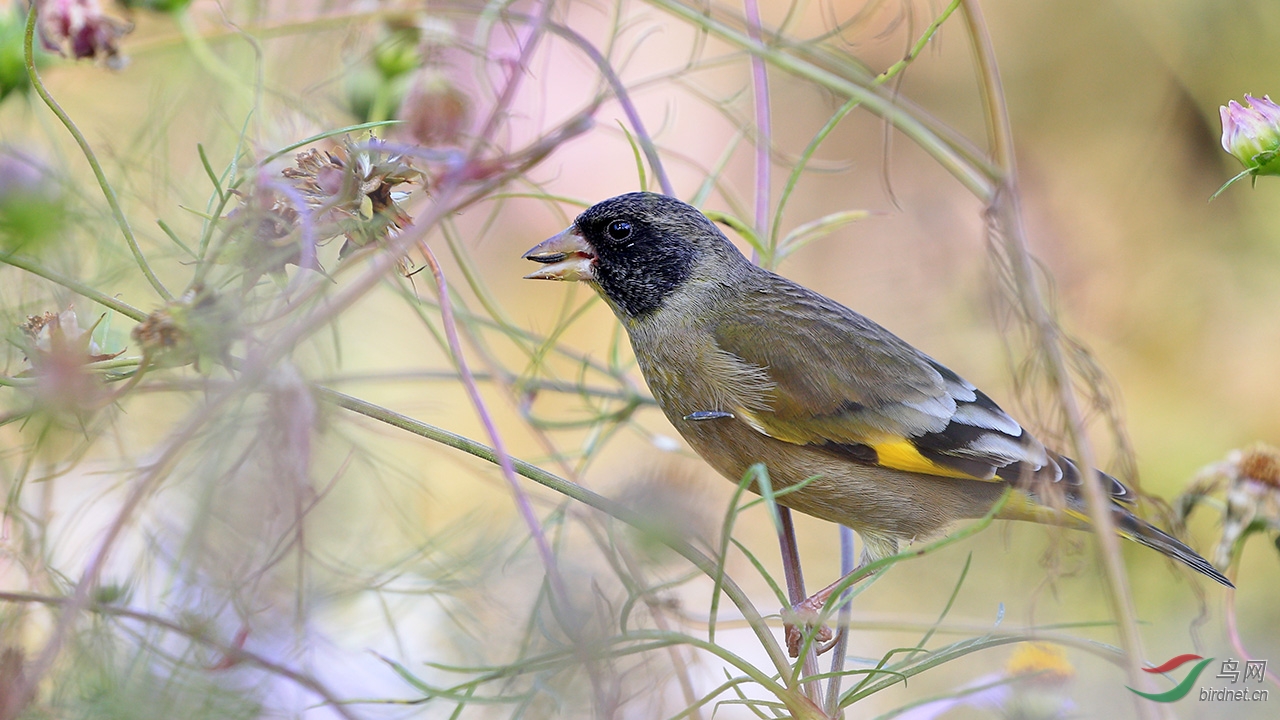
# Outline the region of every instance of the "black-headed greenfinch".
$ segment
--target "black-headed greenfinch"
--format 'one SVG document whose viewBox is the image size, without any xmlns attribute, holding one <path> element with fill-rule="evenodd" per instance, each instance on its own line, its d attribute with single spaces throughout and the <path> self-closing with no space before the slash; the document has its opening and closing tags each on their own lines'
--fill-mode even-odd
<svg viewBox="0 0 1280 720">
<path fill-rule="evenodd" d="M 975 386 L 866 317 L 747 260 L 712 222 L 692 206 L 660 194 L 632 193 L 605 200 L 582 213 L 569 228 L 528 251 L 524 257 L 544 265 L 527 278 L 583 281 L 597 290 L 625 327 L 646 382 L 665 415 L 696 452 L 729 479 L 737 483 L 754 463 L 764 463 L 775 488 L 810 482 L 778 499 L 792 509 L 853 528 L 864 539 L 864 563 L 895 553 L 901 543 L 937 535 L 957 520 L 984 516 L 1008 487 L 1014 492 L 997 517 L 1088 528 L 1079 471 L 1072 461 L 1049 450 Z M 1136 516 L 1130 509 L 1134 494 L 1110 475 L 1099 474 L 1111 493 L 1111 514 L 1121 535 L 1157 550 L 1230 587 L 1229 579 L 1186 545 Z"/>
</svg>

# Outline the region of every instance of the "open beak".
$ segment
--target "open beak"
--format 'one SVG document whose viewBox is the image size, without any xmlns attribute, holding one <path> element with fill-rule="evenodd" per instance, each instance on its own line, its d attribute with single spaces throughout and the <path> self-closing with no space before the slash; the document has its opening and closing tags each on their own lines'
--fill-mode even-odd
<svg viewBox="0 0 1280 720">
<path fill-rule="evenodd" d="M 544 267 L 525 276 L 525 279 L 541 279 L 570 281 L 591 280 L 593 276 L 591 265 L 596 257 L 575 226 L 570 226 L 568 229 L 542 242 L 525 253 L 522 257 L 535 262 L 542 263 Z"/>
</svg>

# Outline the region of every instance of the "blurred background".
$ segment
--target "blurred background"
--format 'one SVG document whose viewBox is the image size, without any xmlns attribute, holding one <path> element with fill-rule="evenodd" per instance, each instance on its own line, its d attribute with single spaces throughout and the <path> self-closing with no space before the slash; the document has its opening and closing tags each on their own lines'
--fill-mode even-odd
<svg viewBox="0 0 1280 720">
<path fill-rule="evenodd" d="M 753 224 L 757 146 L 750 61 L 742 50 L 662 3 L 555 3 L 548 17 L 605 56 L 644 124 L 636 128 L 575 36 L 550 32 L 521 60 L 541 4 L 193 3 L 100 7 L 134 31 L 78 62 L 43 53 L 42 79 L 97 155 L 156 278 L 179 300 L 168 305 L 140 270 L 78 146 L 19 73 L 24 7 L 4 6 L 0 74 L 13 88 L 0 101 L 0 203 L 4 208 L 0 306 L 8 336 L 0 395 L 0 479 L 7 493 L 0 557 L 0 590 L 46 598 L 0 602 L 0 689 L 13 688 L 60 627 L 51 597 L 67 596 L 118 521 L 93 601 L 148 612 L 153 622 L 93 612 L 74 622 L 28 716 L 168 717 L 179 711 L 211 717 L 336 716 L 310 686 L 225 651 L 242 647 L 316 680 L 360 717 L 460 717 L 672 717 L 726 680 L 722 659 L 684 647 L 610 659 L 595 671 L 539 670 L 530 658 L 567 647 L 547 604 L 548 585 L 511 491 L 495 465 L 317 399 L 310 388 L 325 386 L 488 445 L 493 443 L 458 378 L 430 272 L 379 271 L 374 251 L 338 255 L 346 240 L 319 245 L 316 268 L 290 255 L 258 265 L 233 251 L 208 256 L 204 245 L 236 247 L 231 214 L 291 168 L 296 143 L 354 124 L 400 117 L 405 125 L 379 130 L 422 170 L 398 204 L 422 223 L 374 240 L 422 269 L 422 252 L 396 240 L 420 231 L 452 286 L 467 359 L 510 453 L 668 523 L 671 534 L 714 548 L 735 488 L 691 454 L 651 403 L 616 320 L 585 286 L 524 282 L 523 251 L 566 226 L 585 205 L 642 187 L 633 136 L 652 138 L 678 196 Z M 1011 118 L 1028 239 L 1062 325 L 1106 374 L 1076 382 L 1115 403 L 1090 409 L 1090 432 L 1105 469 L 1124 474 L 1128 456 L 1143 491 L 1171 503 L 1203 469 L 1256 442 L 1280 443 L 1280 183 L 1264 176 L 1208 198 L 1241 168 L 1220 146 L 1219 105 L 1280 90 L 1280 3 L 1197 1 L 981 2 Z M 1026 352 L 991 261 L 983 204 L 921 146 L 857 108 L 824 139 L 780 215 L 777 209 L 790 170 L 845 98 L 772 63 L 770 217 L 782 234 L 841 210 L 870 213 L 791 253 L 778 271 L 869 316 L 970 380 L 1048 439 L 1060 437 L 1049 395 L 1021 371 Z M 1089 644 L 1118 642 L 1089 536 L 1001 522 L 977 536 L 894 568 L 855 600 L 850 668 L 913 644 L 940 617 L 969 557 L 972 563 L 934 645 L 1015 627 L 1074 637 L 1045 682 L 1011 686 L 1011 697 L 966 691 L 1014 673 L 1015 645 L 974 652 L 858 702 L 849 717 L 874 717 L 938 696 L 949 717 L 1131 716 L 1124 673 Z M 632 610 L 638 624 L 705 638 L 712 584 L 669 551 L 525 480 L 587 635 L 605 639 Z M 1123 552 L 1149 661 L 1192 653 L 1215 658 L 1196 687 L 1232 687 L 1217 661 L 1243 657 L 1226 623 L 1224 590 L 1129 542 Z M 879 73 L 901 59 L 947 6 L 938 2 L 765 2 L 762 25 Z M 882 93 L 985 148 L 988 135 L 971 37 L 958 11 Z M 1235 640 L 1280 672 L 1280 565 L 1272 534 L 1246 542 L 1235 575 Z M 130 382 L 147 344 L 134 319 L 68 289 L 67 278 L 143 312 L 198 315 L 200 292 L 217 294 L 224 340 Z M 767 614 L 779 606 L 760 570 L 782 582 L 773 522 L 760 505 L 737 516 L 726 570 Z M 41 368 L 27 318 L 69 309 L 93 341 L 85 386 Z M 503 181 L 439 218 L 432 211 L 478 136 L 481 157 L 502 159 Z M 797 515 L 801 559 L 812 590 L 840 575 L 837 528 Z M 1176 718 L 1270 718 L 1280 712 L 1280 686 L 1253 680 L 1233 686 L 1270 690 L 1262 703 L 1180 701 L 1165 707 Z M 323 317 L 241 393 L 234 364 L 314 317 Z M 767 658 L 750 630 L 723 604 L 716 643 L 756 664 Z M 1221 536 L 1221 505 L 1204 504 L 1190 516 L 1188 543 L 1213 559 Z M 527 672 L 475 691 L 496 701 L 432 691 L 511 663 Z M 220 205 L 209 176 L 245 183 Z M 326 310 L 358 278 L 374 278 L 349 304 Z M 554 131 L 603 96 L 589 123 Z M 744 704 L 725 704 L 715 717 L 754 717 Z M 1167 528 L 1173 519 L 1152 502 L 1146 513 Z M 714 18 L 741 16 L 742 7 L 716 4 Z M 334 150 L 338 135 L 304 146 Z"/>
</svg>

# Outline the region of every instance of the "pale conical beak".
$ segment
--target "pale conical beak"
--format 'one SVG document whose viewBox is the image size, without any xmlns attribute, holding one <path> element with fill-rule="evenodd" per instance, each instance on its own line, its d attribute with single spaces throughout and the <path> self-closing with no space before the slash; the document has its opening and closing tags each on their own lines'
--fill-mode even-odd
<svg viewBox="0 0 1280 720">
<path fill-rule="evenodd" d="M 570 226 L 568 229 L 542 242 L 525 253 L 522 257 L 546 266 L 525 276 L 525 279 L 539 279 L 573 281 L 593 279 L 592 264 L 596 257 L 575 226 Z"/>
</svg>

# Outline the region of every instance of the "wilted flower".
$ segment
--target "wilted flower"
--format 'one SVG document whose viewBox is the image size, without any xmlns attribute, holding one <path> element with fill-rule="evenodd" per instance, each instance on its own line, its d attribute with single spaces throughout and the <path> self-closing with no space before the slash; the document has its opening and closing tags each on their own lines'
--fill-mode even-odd
<svg viewBox="0 0 1280 720">
<path fill-rule="evenodd" d="M 101 394 L 101 381 L 84 368 L 87 364 L 115 358 L 123 352 L 104 353 L 92 339 L 93 332 L 101 318 L 87 329 L 81 327 L 76 314 L 72 307 L 60 313 L 47 312 L 41 315 L 29 317 L 20 327 L 25 337 L 26 357 L 32 368 L 21 375 L 36 378 L 36 400 L 42 407 L 55 410 L 71 410 L 92 408 Z"/>
<path fill-rule="evenodd" d="M 97 0 L 42 0 L 39 7 L 40 31 L 42 42 L 47 49 L 75 59 L 89 58 L 102 59 L 109 68 L 119 70 L 127 64 L 127 58 L 119 53 L 118 40 L 133 29 L 132 24 L 118 20 L 104 14 Z"/>
<path fill-rule="evenodd" d="M 201 369 L 202 359 L 211 359 L 229 366 L 231 345 L 240 334 L 237 314 L 229 300 L 200 284 L 151 314 L 131 331 L 131 335 L 151 361 L 162 365 L 173 366 L 194 363 L 197 370 Z"/>
<path fill-rule="evenodd" d="M 329 228 L 318 231 L 317 239 L 326 240 L 339 234 L 345 235 L 346 242 L 340 252 L 340 258 L 369 243 L 383 240 L 411 224 L 413 218 L 398 204 L 408 193 L 392 190 L 398 186 L 415 182 L 426 184 L 426 176 L 414 167 L 404 155 L 392 152 L 381 158 L 383 144 L 375 138 L 362 147 L 347 139 L 332 151 L 309 150 L 297 155 L 295 168 L 288 168 L 281 172 L 300 193 L 317 219 L 331 224 Z"/>
<path fill-rule="evenodd" d="M 1222 521 L 1222 535 L 1214 558 L 1215 564 L 1222 568 L 1227 567 L 1243 541 L 1254 532 L 1276 532 L 1277 545 L 1280 549 L 1280 449 L 1261 443 L 1248 448 L 1233 450 L 1224 461 L 1209 465 L 1200 471 L 1187 491 L 1180 496 L 1177 503 L 1178 515 L 1184 523 L 1191 511 L 1207 497 L 1222 492 L 1225 496 Z"/>
<path fill-rule="evenodd" d="M 437 68 L 431 67 L 419 71 L 400 109 L 399 117 L 405 124 L 406 131 L 421 145 L 428 146 L 456 145 L 467 126 L 470 114 L 469 99 L 454 84 L 448 74 Z"/>
<path fill-rule="evenodd" d="M 47 312 L 38 316 L 31 316 L 20 326 L 24 333 L 30 338 L 36 359 L 29 357 L 35 365 L 39 359 L 66 352 L 75 353 L 81 364 L 115 358 L 121 353 L 102 354 L 99 347 L 92 339 L 92 333 L 101 319 L 88 329 L 82 329 L 72 307 L 61 313 Z"/>
<path fill-rule="evenodd" d="M 282 170 L 283 179 L 270 178 L 264 171 L 250 190 L 235 193 L 243 198 L 242 204 L 226 216 L 227 247 L 219 261 L 240 265 L 245 269 L 243 283 L 246 289 L 255 285 L 263 274 L 271 274 L 282 282 L 287 264 L 320 271 L 315 249 L 339 235 L 347 238 L 338 257 L 371 243 L 381 242 L 412 223 L 409 214 L 397 203 L 409 194 L 393 188 L 415 182 L 426 185 L 426 176 L 399 153 L 383 151 L 385 146 L 375 138 L 359 145 L 348 138 L 331 150 L 310 149 L 296 155 L 295 166 Z M 410 266 L 406 257 L 401 265 Z"/>
<path fill-rule="evenodd" d="M 269 183 L 259 182 L 247 193 L 232 191 L 243 198 L 243 203 L 225 217 L 229 221 L 224 230 L 228 235 L 237 237 L 238 241 L 229 244 L 228 250 L 220 257 L 220 261 L 239 265 L 244 268 L 243 287 L 247 290 L 255 285 L 264 273 L 282 279 L 287 265 L 303 265 L 301 243 L 295 232 L 299 219 L 299 213 L 288 199 L 273 190 Z M 308 267 L 318 268 L 312 257 Z M 309 240 L 314 241 L 314 235 Z"/>
</svg>

